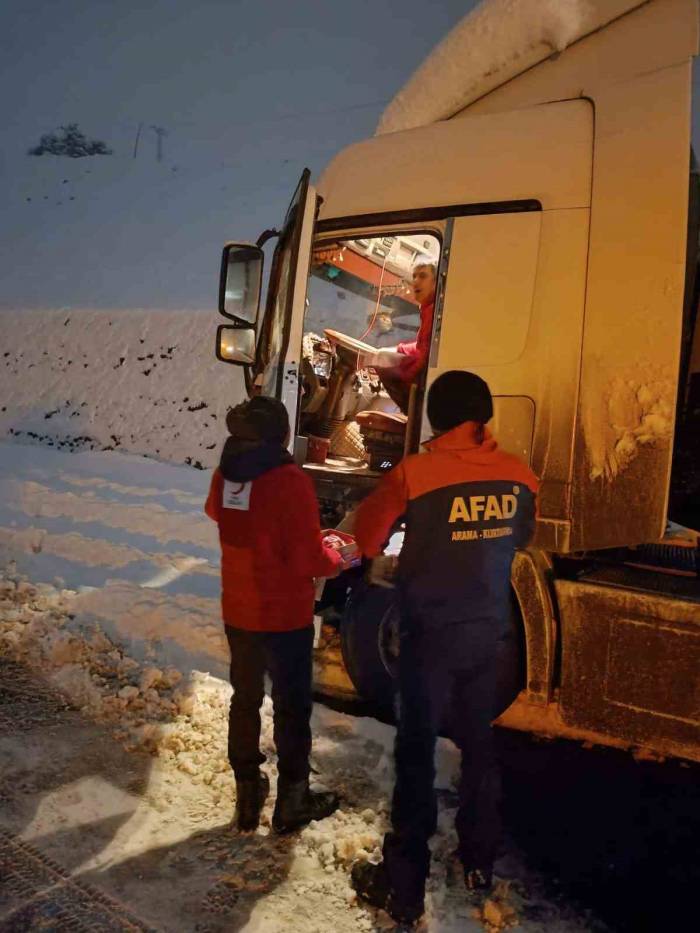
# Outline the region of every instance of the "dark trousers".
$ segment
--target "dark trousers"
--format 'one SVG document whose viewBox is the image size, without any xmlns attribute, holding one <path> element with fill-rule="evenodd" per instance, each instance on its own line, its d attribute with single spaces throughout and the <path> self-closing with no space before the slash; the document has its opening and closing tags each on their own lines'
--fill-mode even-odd
<svg viewBox="0 0 700 933">
<path fill-rule="evenodd" d="M 272 683 L 271 693 L 274 709 L 274 740 L 278 756 L 279 775 L 281 783 L 292 783 L 308 778 L 311 743 L 310 719 L 312 708 L 312 656 L 314 629 L 310 626 L 287 632 L 252 632 L 225 626 L 231 656 L 230 679 L 233 689 L 229 714 L 228 757 L 237 780 L 254 778 L 265 759 L 259 748 L 261 727 L 260 709 L 264 698 L 264 674 L 268 672 Z"/>
<path fill-rule="evenodd" d="M 392 886 L 398 898 L 412 901 L 423 895 L 430 861 L 428 842 L 437 826 L 437 805 L 434 790 L 434 750 L 439 729 L 447 722 L 450 736 L 461 751 L 461 774 L 456 822 L 460 858 L 466 868 L 492 868 L 500 838 L 500 776 L 496 751 L 496 738 L 490 722 L 513 700 L 512 694 L 505 702 L 500 690 L 504 667 L 517 659 L 514 637 L 493 620 L 452 625 L 430 633 L 406 632 L 401 637 L 398 680 L 398 721 L 395 748 L 396 781 L 392 805 L 392 830 L 384 839 L 384 858 Z"/>
</svg>

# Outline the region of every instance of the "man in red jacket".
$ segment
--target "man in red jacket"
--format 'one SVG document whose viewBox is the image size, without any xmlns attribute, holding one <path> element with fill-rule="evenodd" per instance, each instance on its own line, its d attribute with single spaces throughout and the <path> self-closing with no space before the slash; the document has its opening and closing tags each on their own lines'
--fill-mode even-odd
<svg viewBox="0 0 700 933">
<path fill-rule="evenodd" d="M 447 721 L 462 758 L 456 826 L 466 889 L 489 888 L 500 831 L 498 767 L 491 723 L 514 699 L 498 690 L 503 664 L 513 658 L 515 643 L 509 620 L 511 565 L 516 548 L 526 547 L 534 527 L 537 478 L 517 457 L 501 452 L 485 426 L 494 413 L 487 383 L 471 372 L 451 371 L 442 374 L 429 389 L 426 412 L 436 436 L 426 444 L 427 453 L 406 458 L 387 475 L 357 510 L 354 529 L 358 547 L 368 557 L 379 555 L 396 521 L 403 515 L 407 529 L 398 564 L 396 593 L 400 619 L 398 674 L 398 720 L 395 751 L 396 781 L 392 805 L 392 831 L 385 836 L 381 864 L 359 863 L 353 870 L 353 883 L 360 897 L 388 911 L 397 922 L 415 922 L 423 912 L 424 890 L 430 862 L 429 839 L 436 829 L 437 809 L 433 787 L 435 742 L 439 730 Z"/>
<path fill-rule="evenodd" d="M 371 361 L 389 395 L 406 415 L 408 411 L 411 384 L 415 383 L 427 367 L 433 322 L 437 275 L 437 266 L 428 256 L 418 257 L 412 269 L 412 287 L 414 296 L 420 307 L 420 324 L 416 341 L 399 343 L 397 347 L 380 350 Z"/>
<path fill-rule="evenodd" d="M 297 467 L 285 447 L 290 434 L 287 410 L 275 399 L 259 396 L 234 408 L 226 419 L 230 434 L 214 474 L 204 511 L 218 523 L 222 555 L 222 613 L 231 654 L 230 679 L 234 690 L 229 713 L 228 755 L 237 783 L 236 823 L 241 831 L 254 831 L 270 787 L 267 775 L 259 769 L 265 759 L 259 748 L 265 671 L 271 676 L 274 711 L 274 739 L 278 755 L 278 790 L 272 829 L 284 833 L 334 812 L 338 803 L 336 795 L 309 790 L 311 737 L 314 577 L 334 577 L 344 565 L 340 554 L 322 543 L 317 502 L 311 480 Z"/>
</svg>

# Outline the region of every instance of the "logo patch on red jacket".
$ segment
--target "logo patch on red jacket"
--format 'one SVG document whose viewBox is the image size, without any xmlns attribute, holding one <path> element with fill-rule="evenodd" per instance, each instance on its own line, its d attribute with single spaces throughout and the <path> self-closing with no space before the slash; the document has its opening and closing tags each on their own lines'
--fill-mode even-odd
<svg viewBox="0 0 700 933">
<path fill-rule="evenodd" d="M 244 511 L 248 511 L 250 507 L 250 498 L 252 486 L 252 482 L 240 483 L 224 480 L 222 495 L 222 507 L 228 509 L 232 509 Z"/>
</svg>

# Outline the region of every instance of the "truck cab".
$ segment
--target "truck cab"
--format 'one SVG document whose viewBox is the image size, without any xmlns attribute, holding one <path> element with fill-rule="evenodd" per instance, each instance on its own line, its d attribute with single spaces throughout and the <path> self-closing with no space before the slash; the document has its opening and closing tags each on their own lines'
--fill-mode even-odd
<svg viewBox="0 0 700 933">
<path fill-rule="evenodd" d="M 696 0 L 596 0 L 561 49 L 551 49 L 551 36 L 532 37 L 517 54 L 499 57 L 458 92 L 444 80 L 446 56 L 462 54 L 443 42 L 388 108 L 376 136 L 338 153 L 314 186 L 304 172 L 276 242 L 264 312 L 257 314 L 262 250 L 249 244 L 227 244 L 222 263 L 220 310 L 233 321 L 217 330 L 217 356 L 246 366 L 248 388 L 284 399 L 295 429 L 294 456 L 314 480 L 325 525 L 349 529 L 353 507 L 401 457 L 418 451 L 431 432 L 425 414 L 425 391 L 442 371 L 469 369 L 486 379 L 494 396 L 493 432 L 501 446 L 524 459 L 541 479 L 536 537 L 513 565 L 514 619 L 521 633 L 524 665 L 517 699 L 501 720 L 508 726 L 700 759 L 700 587 L 698 583 L 698 468 L 700 339 L 697 326 L 698 192 L 690 138 L 692 58 L 698 49 Z M 391 595 L 363 584 L 353 588 L 337 639 L 326 638 L 328 661 L 319 656 L 318 676 L 328 689 L 378 695 L 389 688 Z M 415 338 L 422 318 L 410 285 L 413 267 L 429 259 L 437 272 L 429 358 L 411 385 L 408 405 L 401 411 L 371 360 L 377 351 Z M 488 1 L 465 21 L 451 44 L 477 41 L 478 16 L 488 15 Z M 332 651 L 339 638 L 343 657 Z"/>
</svg>

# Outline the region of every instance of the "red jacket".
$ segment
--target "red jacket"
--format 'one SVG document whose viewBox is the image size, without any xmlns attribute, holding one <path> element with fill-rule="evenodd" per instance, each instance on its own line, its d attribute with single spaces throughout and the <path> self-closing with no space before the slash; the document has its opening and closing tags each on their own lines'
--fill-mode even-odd
<svg viewBox="0 0 700 933">
<path fill-rule="evenodd" d="M 420 306 L 420 324 L 416 341 L 398 343 L 397 352 L 403 354 L 407 357 L 401 366 L 398 374 L 400 379 L 407 382 L 414 382 L 418 376 L 427 366 L 430 348 L 434 309 L 434 302 Z"/>
<path fill-rule="evenodd" d="M 314 602 L 314 577 L 333 576 L 341 561 L 338 552 L 324 546 L 321 539 L 318 506 L 311 481 L 294 463 L 274 467 L 246 483 L 235 483 L 225 479 L 218 468 L 214 472 L 205 508 L 207 515 L 218 523 L 222 554 L 222 613 L 225 624 L 238 629 L 275 632 L 299 629 L 312 623 Z"/>
<path fill-rule="evenodd" d="M 502 619 L 507 611 L 510 589 L 510 569 L 515 549 L 526 546 L 534 528 L 537 479 L 527 466 L 516 457 L 499 450 L 495 441 L 487 431 L 482 443 L 476 442 L 474 422 L 467 422 L 427 443 L 427 454 L 409 456 L 385 476 L 373 492 L 359 505 L 353 530 L 359 548 L 368 558 L 379 554 L 396 520 L 403 516 L 407 527 L 399 560 L 398 577 L 399 595 L 405 614 L 417 620 L 417 624 L 433 626 L 472 619 Z"/>
</svg>

